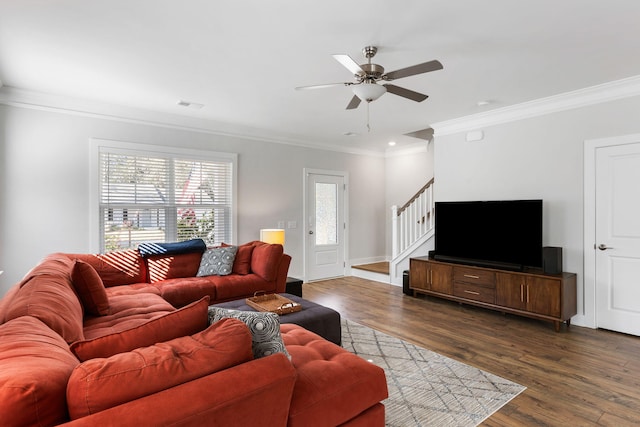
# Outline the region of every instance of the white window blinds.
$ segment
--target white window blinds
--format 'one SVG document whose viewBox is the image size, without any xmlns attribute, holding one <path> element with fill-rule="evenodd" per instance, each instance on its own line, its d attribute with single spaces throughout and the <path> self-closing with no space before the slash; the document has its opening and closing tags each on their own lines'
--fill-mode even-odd
<svg viewBox="0 0 640 427">
<path fill-rule="evenodd" d="M 210 246 L 232 241 L 233 214 L 234 161 L 230 159 L 204 160 L 178 154 L 140 152 L 106 147 L 99 147 L 99 178 L 100 182 L 99 209 L 101 236 L 101 252 L 135 247 L 141 242 L 167 242 L 201 238 Z"/>
</svg>

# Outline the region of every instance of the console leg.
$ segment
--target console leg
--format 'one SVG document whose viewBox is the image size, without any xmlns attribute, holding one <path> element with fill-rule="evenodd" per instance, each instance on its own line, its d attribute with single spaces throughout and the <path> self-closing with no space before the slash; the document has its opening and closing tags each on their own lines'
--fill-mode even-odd
<svg viewBox="0 0 640 427">
<path fill-rule="evenodd" d="M 560 327 L 561 323 L 560 321 L 554 321 L 555 331 L 555 332 L 559 332 L 560 331 Z"/>
</svg>

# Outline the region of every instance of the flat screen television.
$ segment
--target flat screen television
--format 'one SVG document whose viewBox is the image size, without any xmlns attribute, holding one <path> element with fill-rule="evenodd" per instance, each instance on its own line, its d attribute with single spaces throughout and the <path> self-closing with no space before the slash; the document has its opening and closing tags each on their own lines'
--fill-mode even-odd
<svg viewBox="0 0 640 427">
<path fill-rule="evenodd" d="M 471 201 L 435 202 L 435 259 L 445 261 L 514 270 L 520 270 L 526 267 L 542 268 L 542 200 L 502 200 L 498 201 Z"/>
</svg>

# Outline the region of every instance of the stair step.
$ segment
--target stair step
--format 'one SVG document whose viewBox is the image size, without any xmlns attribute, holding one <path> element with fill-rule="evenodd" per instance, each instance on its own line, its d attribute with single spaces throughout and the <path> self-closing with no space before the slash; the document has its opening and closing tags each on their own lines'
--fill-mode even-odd
<svg viewBox="0 0 640 427">
<path fill-rule="evenodd" d="M 375 263 L 365 264 L 360 265 L 356 265 L 352 266 L 352 269 L 357 269 L 377 273 L 389 275 L 389 262 L 379 262 Z"/>
</svg>

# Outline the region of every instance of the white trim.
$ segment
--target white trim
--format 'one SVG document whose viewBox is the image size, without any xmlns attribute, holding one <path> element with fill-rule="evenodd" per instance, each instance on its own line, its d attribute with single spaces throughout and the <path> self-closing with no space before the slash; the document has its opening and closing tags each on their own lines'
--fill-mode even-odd
<svg viewBox="0 0 640 427">
<path fill-rule="evenodd" d="M 95 138 L 90 138 L 89 161 L 89 175 L 88 180 L 89 184 L 89 237 L 90 251 L 96 253 L 100 251 L 100 237 L 102 230 L 99 229 L 99 179 L 98 175 L 99 165 L 99 152 L 102 147 L 126 151 L 176 155 L 200 160 L 222 160 L 232 162 L 232 199 L 231 232 L 232 242 L 237 242 L 237 214 L 238 162 L 238 153 L 233 153 L 183 148 L 175 148 L 180 145 L 175 143 L 175 147 Z"/>
<path fill-rule="evenodd" d="M 349 252 L 349 231 L 350 227 L 349 218 L 349 173 L 345 171 L 326 170 L 322 169 L 303 168 L 303 195 L 302 199 L 303 207 L 302 248 L 303 246 L 303 280 L 307 282 L 307 256 L 308 258 L 306 239 L 306 235 L 308 227 L 307 196 L 308 175 L 312 174 L 338 176 L 342 178 L 345 186 L 344 195 L 344 221 L 345 225 L 343 237 L 344 241 L 343 256 L 343 262 L 345 266 L 343 269 L 344 274 L 347 270 L 346 264 Z"/>
<path fill-rule="evenodd" d="M 350 275 L 351 276 L 379 282 L 384 284 L 398 286 L 390 281 L 390 276 L 382 273 L 378 273 L 370 271 L 353 268 L 351 268 Z"/>
<path fill-rule="evenodd" d="M 584 141 L 584 231 L 583 252 L 584 256 L 583 293 L 583 313 L 579 313 L 575 318 L 578 324 L 594 328 L 597 327 L 596 310 L 596 262 L 595 258 L 596 230 L 596 199 L 595 195 L 596 185 L 595 162 L 597 149 L 611 146 L 628 144 L 640 142 L 640 134 L 627 135 L 589 140 Z"/>
<path fill-rule="evenodd" d="M 514 105 L 477 114 L 431 124 L 434 129 L 434 135 L 439 136 L 474 130 L 489 126 L 497 125 L 538 116 L 615 100 L 640 95 L 640 75 L 602 84 Z"/>
</svg>

